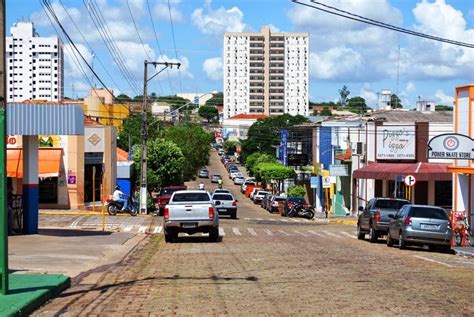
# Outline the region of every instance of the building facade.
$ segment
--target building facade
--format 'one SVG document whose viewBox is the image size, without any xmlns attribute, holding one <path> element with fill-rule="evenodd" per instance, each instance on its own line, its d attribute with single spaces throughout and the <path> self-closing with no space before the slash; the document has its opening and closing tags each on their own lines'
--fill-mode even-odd
<svg viewBox="0 0 474 317">
<path fill-rule="evenodd" d="M 223 70 L 224 86 L 224 119 L 239 114 L 254 114 L 275 115 L 286 113 L 293 115 L 308 115 L 309 45 L 309 37 L 307 33 L 272 33 L 269 26 L 264 26 L 260 32 L 254 33 L 234 33 L 226 32 L 224 36 L 224 65 Z"/>
<path fill-rule="evenodd" d="M 64 95 L 63 50 L 63 45 L 58 37 L 40 37 L 35 30 L 32 22 L 17 22 L 10 29 L 10 36 L 6 38 L 6 61 L 7 77 L 6 81 L 8 102 L 20 102 L 28 100 L 36 100 L 59 101 L 63 100 Z"/>
</svg>

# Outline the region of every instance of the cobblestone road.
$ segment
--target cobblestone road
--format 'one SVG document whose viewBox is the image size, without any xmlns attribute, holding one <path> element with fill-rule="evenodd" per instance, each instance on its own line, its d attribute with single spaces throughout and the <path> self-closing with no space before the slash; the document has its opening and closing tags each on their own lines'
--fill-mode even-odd
<svg viewBox="0 0 474 317">
<path fill-rule="evenodd" d="M 386 247 L 383 241 L 373 244 L 355 239 L 355 227 L 329 224 L 322 222 L 293 221 L 265 211 L 244 198 L 226 178 L 224 186 L 233 189 L 239 200 L 238 220 L 221 218 L 221 243 L 209 243 L 204 236 L 180 236 L 177 243 L 165 244 L 162 234 L 154 231 L 123 261 L 85 273 L 74 280 L 74 285 L 57 298 L 37 311 L 36 315 L 99 315 L 103 316 L 192 315 L 316 315 L 321 314 L 350 315 L 473 315 L 472 294 L 474 287 L 474 261 L 449 254 L 432 252 L 419 248 L 404 250 Z M 213 156 L 211 168 L 225 175 L 221 164 Z M 160 228 L 162 219 L 157 217 L 150 220 L 150 228 Z"/>
</svg>

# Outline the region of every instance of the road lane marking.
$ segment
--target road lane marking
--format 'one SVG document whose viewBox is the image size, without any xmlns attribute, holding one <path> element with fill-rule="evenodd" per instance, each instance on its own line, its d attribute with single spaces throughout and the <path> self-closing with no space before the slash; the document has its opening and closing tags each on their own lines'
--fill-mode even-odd
<svg viewBox="0 0 474 317">
<path fill-rule="evenodd" d="M 287 236 L 290 236 L 290 234 L 282 230 L 279 230 L 279 232 Z"/>
<path fill-rule="evenodd" d="M 257 235 L 256 231 L 252 228 L 247 228 L 247 230 L 251 235 L 256 236 Z"/>
<path fill-rule="evenodd" d="M 342 234 L 350 238 L 357 239 L 357 237 L 347 232 L 341 231 Z"/>
<path fill-rule="evenodd" d="M 223 237 L 224 235 L 225 237 L 225 232 L 223 228 L 219 227 L 219 236 Z"/>
<path fill-rule="evenodd" d="M 337 237 L 338 238 L 342 238 L 342 237 L 331 232 L 327 231 L 323 231 L 326 235 L 331 236 Z"/>
<path fill-rule="evenodd" d="M 289 218 L 292 220 L 290 221 L 297 222 L 301 222 L 301 220 L 293 218 Z"/>
<path fill-rule="evenodd" d="M 255 220 L 260 221 L 264 220 L 261 218 L 255 218 Z"/>
<path fill-rule="evenodd" d="M 420 256 L 416 255 L 413 257 L 417 258 L 427 261 L 439 264 L 447 267 L 451 267 L 451 268 L 455 266 L 439 261 L 435 260 Z"/>
<path fill-rule="evenodd" d="M 161 233 L 161 232 L 163 228 L 162 226 L 156 226 L 154 230 L 154 234 L 157 234 Z"/>
<path fill-rule="evenodd" d="M 272 235 L 274 234 L 268 229 L 264 229 L 264 231 L 266 234 L 271 236 Z"/>
<path fill-rule="evenodd" d="M 320 237 L 324 237 L 325 236 L 320 233 L 310 230 L 307 231 L 312 234 Z"/>
<path fill-rule="evenodd" d="M 240 236 L 241 234 L 240 230 L 238 228 L 234 227 L 233 226 L 232 230 L 234 234 Z"/>
<path fill-rule="evenodd" d="M 134 225 L 130 225 L 124 228 L 124 232 L 129 232 L 133 229 Z"/>
<path fill-rule="evenodd" d="M 246 217 L 243 219 L 247 220 L 251 220 L 251 218 Z"/>
<path fill-rule="evenodd" d="M 82 218 L 80 218 L 76 220 L 72 223 L 71 223 L 70 227 L 73 228 L 77 226 L 77 225 L 81 219 Z"/>
<path fill-rule="evenodd" d="M 137 231 L 140 233 L 145 233 L 147 229 L 147 226 L 140 226 L 139 230 Z"/>
<path fill-rule="evenodd" d="M 282 222 L 288 222 L 288 219 L 281 219 Z"/>
<path fill-rule="evenodd" d="M 298 231 L 293 231 L 296 233 L 301 235 L 305 237 L 307 237 L 309 236 L 303 233 Z"/>
</svg>

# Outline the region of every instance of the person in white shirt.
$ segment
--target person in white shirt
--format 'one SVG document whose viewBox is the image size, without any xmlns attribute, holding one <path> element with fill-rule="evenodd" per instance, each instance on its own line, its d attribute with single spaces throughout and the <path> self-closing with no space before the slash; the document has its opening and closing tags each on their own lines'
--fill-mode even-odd
<svg viewBox="0 0 474 317">
<path fill-rule="evenodd" d="M 204 183 L 202 182 L 200 182 L 199 187 L 200 190 L 204 190 L 205 188 Z"/>
<path fill-rule="evenodd" d="M 128 208 L 128 199 L 123 198 L 124 196 L 128 196 L 120 190 L 120 186 L 117 185 L 113 194 L 113 201 L 119 202 L 123 204 L 121 211 L 122 209 L 122 211 Z"/>
</svg>

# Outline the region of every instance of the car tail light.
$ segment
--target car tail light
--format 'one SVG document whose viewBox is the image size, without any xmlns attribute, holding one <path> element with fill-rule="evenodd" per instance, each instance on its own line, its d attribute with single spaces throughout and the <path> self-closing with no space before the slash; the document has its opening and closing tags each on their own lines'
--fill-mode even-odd
<svg viewBox="0 0 474 317">
<path fill-rule="evenodd" d="M 167 207 L 165 207 L 164 212 L 164 219 L 167 220 L 169 219 L 169 208 Z"/>
<path fill-rule="evenodd" d="M 214 209 L 213 207 L 209 207 L 209 218 L 210 220 L 214 219 Z"/>
<path fill-rule="evenodd" d="M 236 201 L 233 201 L 232 204 L 232 206 L 237 206 L 237 205 Z"/>
<path fill-rule="evenodd" d="M 411 217 L 409 216 L 408 215 L 405 219 L 404 224 L 407 225 L 411 225 Z"/>
<path fill-rule="evenodd" d="M 374 220 L 377 221 L 381 221 L 381 215 L 380 211 L 375 211 L 375 215 Z"/>
</svg>

